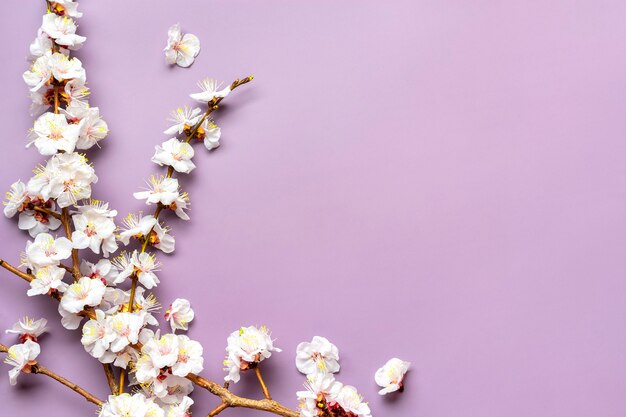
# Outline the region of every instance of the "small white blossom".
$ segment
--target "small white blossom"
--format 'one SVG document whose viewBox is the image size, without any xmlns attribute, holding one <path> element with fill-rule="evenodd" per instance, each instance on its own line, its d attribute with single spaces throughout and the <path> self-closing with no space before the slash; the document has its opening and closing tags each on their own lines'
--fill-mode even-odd
<svg viewBox="0 0 626 417">
<path fill-rule="evenodd" d="M 179 184 L 176 178 L 167 177 L 160 175 L 162 176 L 151 176 L 151 177 L 148 183 L 149 189 L 145 191 L 137 192 L 133 194 L 136 199 L 145 199 L 147 205 L 159 203 L 168 206 L 174 202 L 179 196 Z"/>
<path fill-rule="evenodd" d="M 375 374 L 375 381 L 382 388 L 378 393 L 382 395 L 396 391 L 402 391 L 404 387 L 403 383 L 404 377 L 410 367 L 410 363 L 397 358 L 392 358 L 386 362 L 384 366 L 377 370 Z"/>
<path fill-rule="evenodd" d="M 91 197 L 91 184 L 97 182 L 98 179 L 93 168 L 84 156 L 76 153 L 63 153 L 54 155 L 48 160 L 45 167 L 38 168 L 35 172 L 35 176 L 28 181 L 27 188 L 30 195 L 35 195 L 40 196 L 44 201 L 52 198 L 57 200 L 58 205 L 62 208 L 74 205 L 80 200 Z"/>
<path fill-rule="evenodd" d="M 343 386 L 343 384 L 335 380 L 332 374 L 315 373 L 309 376 L 305 385 L 306 391 L 297 391 L 297 396 L 300 403 L 300 417 L 318 417 L 320 409 L 317 405 L 321 403 L 324 407 L 330 409 L 337 407 L 336 398 Z"/>
<path fill-rule="evenodd" d="M 207 119 L 203 123 L 198 131 L 197 136 L 198 139 L 203 141 L 203 143 L 208 150 L 211 150 L 219 147 L 220 143 L 221 133 L 221 129 L 217 126 L 213 120 Z"/>
<path fill-rule="evenodd" d="M 50 2 L 50 10 L 54 13 L 58 15 L 74 17 L 78 18 L 82 17 L 82 13 L 77 11 L 78 4 L 72 0 L 55 0 Z"/>
<path fill-rule="evenodd" d="M 34 126 L 29 135 L 31 141 L 27 146 L 34 144 L 42 155 L 53 155 L 60 151 L 69 152 L 73 152 L 75 148 L 79 133 L 79 126 L 68 124 L 66 117 L 61 114 L 57 114 L 48 112 L 43 114 L 35 121 Z"/>
<path fill-rule="evenodd" d="M 180 403 L 184 397 L 189 395 L 193 390 L 193 385 L 191 381 L 185 378 L 170 374 L 166 374 L 164 379 L 158 378 L 153 382 L 153 393 L 163 404 L 173 404 Z"/>
<path fill-rule="evenodd" d="M 20 373 L 30 373 L 32 366 L 36 364 L 36 359 L 40 352 L 40 346 L 31 340 L 26 340 L 26 342 L 22 344 L 17 344 L 10 347 L 5 358 L 4 362 L 14 367 L 9 372 L 10 385 L 16 385 L 18 377 Z"/>
<path fill-rule="evenodd" d="M 119 284 L 135 273 L 140 283 L 148 289 L 155 287 L 160 281 L 154 272 L 159 270 L 160 264 L 154 255 L 146 252 L 141 253 L 135 251 L 131 254 L 124 252 L 112 261 L 113 265 L 118 269 L 119 273 L 118 277 L 115 282 L 115 284 Z"/>
<path fill-rule="evenodd" d="M 42 334 L 47 330 L 47 321 L 44 317 L 38 320 L 34 320 L 28 317 L 24 317 L 24 318 L 15 323 L 11 328 L 6 330 L 6 334 L 17 334 L 21 343 L 23 343 L 27 340 L 31 340 L 37 342 L 38 337 Z"/>
<path fill-rule="evenodd" d="M 138 393 L 132 394 L 125 393 L 118 395 L 110 395 L 107 402 L 103 405 L 97 417 L 164 417 L 164 411 L 151 399 L 146 398 L 142 393 Z"/>
<path fill-rule="evenodd" d="M 43 16 L 42 29 L 47 35 L 54 39 L 57 44 L 65 46 L 73 50 L 78 49 L 83 44 L 86 39 L 85 37 L 77 35 L 76 32 L 77 27 L 73 19 L 66 16 L 60 16 L 50 13 Z"/>
<path fill-rule="evenodd" d="M 182 142 L 175 138 L 171 138 L 160 145 L 156 145 L 154 154 L 152 161 L 161 166 L 171 166 L 175 171 L 188 174 L 195 168 L 195 164 L 191 160 L 194 155 L 194 151 L 191 145 L 185 142 Z"/>
<path fill-rule="evenodd" d="M 264 326 L 257 328 L 253 326 L 243 327 L 229 335 L 226 348 L 227 356 L 224 362 L 225 369 L 228 373 L 225 377 L 226 381 L 238 382 L 240 378 L 240 371 L 245 371 L 272 355 L 272 352 L 280 352 L 281 350 L 273 346 L 273 341 L 267 328 Z"/>
<path fill-rule="evenodd" d="M 48 233 L 40 233 L 33 242 L 28 241 L 26 249 L 26 255 L 29 263 L 36 268 L 54 265 L 58 265 L 60 261 L 70 257 L 73 243 L 66 238 L 62 237 L 56 239 Z"/>
<path fill-rule="evenodd" d="M 52 53 L 53 43 L 50 37 L 40 28 L 39 28 L 37 36 L 31 43 L 29 49 L 30 54 L 32 59 L 35 60 L 39 57 Z"/>
<path fill-rule="evenodd" d="M 191 413 L 190 409 L 194 402 L 189 396 L 185 396 L 179 403 L 173 404 L 166 407 L 165 412 L 166 417 L 191 417 Z"/>
<path fill-rule="evenodd" d="M 82 275 L 88 277 L 92 279 L 97 279 L 103 282 L 103 284 L 108 285 L 113 284 L 116 280 L 118 275 L 118 271 L 113 266 L 108 259 L 100 259 L 96 264 L 83 260 L 82 261 L 80 267 L 80 271 Z"/>
<path fill-rule="evenodd" d="M 197 374 L 203 370 L 203 347 L 199 342 L 195 341 L 184 335 L 178 335 L 178 352 L 176 361 L 172 368 L 172 374 L 178 376 L 185 377 L 191 373 Z"/>
<path fill-rule="evenodd" d="M 115 339 L 111 343 L 110 348 L 112 352 L 120 352 L 130 344 L 134 344 L 138 342 L 140 333 L 144 322 L 144 320 L 141 313 L 133 312 L 134 313 L 125 312 L 121 312 L 107 318 L 110 327 L 115 335 Z"/>
<path fill-rule="evenodd" d="M 69 121 L 77 125 L 79 130 L 78 137 L 75 148 L 83 150 L 88 149 L 97 144 L 108 135 L 108 125 L 100 116 L 98 107 L 88 107 L 79 102 L 72 102 L 63 112 Z"/>
<path fill-rule="evenodd" d="M 200 50 L 200 43 L 198 38 L 192 34 L 182 34 L 179 23 L 169 27 L 167 44 L 164 49 L 166 62 L 169 64 L 175 64 L 181 67 L 189 67 L 194 61 Z"/>
<path fill-rule="evenodd" d="M 70 58 L 66 55 L 61 53 L 53 53 L 49 58 L 49 64 L 51 67 L 53 77 L 58 81 L 63 81 L 75 79 L 85 82 L 86 80 L 86 74 L 85 70 L 82 66 L 82 62 L 76 57 Z"/>
<path fill-rule="evenodd" d="M 34 61 L 31 67 L 23 73 L 23 80 L 30 88 L 30 92 L 36 92 L 46 85 L 49 85 L 52 75 L 52 67 L 50 59 L 51 55 L 49 54 L 45 54 Z"/>
<path fill-rule="evenodd" d="M 45 266 L 37 269 L 34 274 L 34 278 L 30 283 L 30 288 L 27 292 L 27 296 L 46 295 L 55 290 L 63 293 L 67 288 L 67 284 L 62 281 L 65 273 L 64 269 L 57 266 Z"/>
<path fill-rule="evenodd" d="M 27 207 L 30 200 L 26 186 L 20 179 L 10 186 L 10 190 L 6 194 L 6 199 L 3 203 L 5 207 L 4 208 L 4 215 L 9 218 L 13 217 L 16 214 L 25 210 Z"/>
<path fill-rule="evenodd" d="M 65 292 L 60 302 L 62 308 L 71 313 L 78 313 L 82 311 L 85 306 L 95 306 L 99 305 L 103 298 L 106 288 L 104 284 L 99 280 L 86 277 L 82 277 L 76 282 L 70 285 Z"/>
<path fill-rule="evenodd" d="M 177 336 L 173 334 L 166 334 L 159 338 L 150 340 L 142 347 L 142 353 L 150 356 L 155 367 L 162 369 L 162 368 L 171 367 L 176 363 L 178 356 L 178 349 L 179 345 Z"/>
<path fill-rule="evenodd" d="M 371 412 L 367 403 L 363 401 L 362 397 L 358 392 L 356 388 L 348 385 L 344 385 L 336 396 L 336 400 L 339 406 L 347 413 L 353 413 L 351 414 L 347 414 L 357 417 L 371 417 Z"/>
<path fill-rule="evenodd" d="M 303 342 L 298 345 L 296 351 L 296 366 L 299 371 L 306 375 L 311 375 L 317 373 L 335 373 L 339 371 L 340 367 L 338 362 L 339 358 L 338 348 L 327 339 L 320 336 L 314 336 L 311 342 Z"/>
<path fill-rule="evenodd" d="M 171 113 L 168 119 L 172 124 L 169 128 L 164 131 L 164 134 L 169 135 L 178 135 L 184 132 L 191 130 L 201 118 L 201 108 L 192 108 L 185 106 L 185 107 L 177 109 Z"/>
<path fill-rule="evenodd" d="M 188 331 L 188 325 L 194 318 L 194 312 L 189 301 L 185 299 L 177 298 L 170 306 L 165 314 L 165 318 L 169 323 L 174 333 L 177 329 Z"/>
<path fill-rule="evenodd" d="M 217 98 L 223 98 L 227 96 L 230 92 L 230 86 L 225 87 L 227 88 L 220 89 L 222 84 L 211 78 L 207 78 L 202 80 L 198 83 L 198 86 L 202 91 L 198 93 L 189 94 L 191 98 L 200 102 L 206 103 Z"/>
<path fill-rule="evenodd" d="M 99 359 L 103 357 L 116 337 L 104 312 L 100 310 L 95 310 L 96 318 L 88 321 L 83 325 L 81 342 L 89 354 L 95 358 Z"/>
<path fill-rule="evenodd" d="M 74 330 L 78 329 L 83 318 L 82 316 L 76 313 L 73 313 L 66 310 L 60 302 L 58 306 L 58 311 L 62 318 L 61 323 L 63 327 L 69 330 Z"/>
<path fill-rule="evenodd" d="M 131 213 L 122 221 L 123 229 L 119 236 L 119 240 L 126 245 L 128 245 L 131 238 L 134 238 L 142 240 L 149 234 L 157 222 L 157 220 L 153 215 L 145 216 L 141 213 L 137 214 Z"/>
<path fill-rule="evenodd" d="M 61 225 L 61 221 L 53 216 L 33 210 L 29 209 L 20 212 L 18 220 L 18 229 L 28 231 L 29 235 L 34 238 L 41 233 L 46 233 L 52 230 L 58 229 Z"/>
<path fill-rule="evenodd" d="M 72 215 L 75 230 L 72 234 L 72 241 L 76 249 L 84 249 L 88 247 L 95 253 L 99 254 L 102 246 L 103 255 L 107 258 L 110 253 L 115 252 L 118 248 L 114 234 L 116 227 L 113 218 L 117 215 L 117 211 L 113 210 L 108 210 L 108 204 L 102 204 L 98 202 L 94 202 L 90 205 L 81 206 L 79 213 Z"/>
</svg>

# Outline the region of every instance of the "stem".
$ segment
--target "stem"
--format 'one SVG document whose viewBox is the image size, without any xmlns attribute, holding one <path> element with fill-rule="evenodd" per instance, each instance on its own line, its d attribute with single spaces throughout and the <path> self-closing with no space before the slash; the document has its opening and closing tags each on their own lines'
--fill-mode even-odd
<svg viewBox="0 0 626 417">
<path fill-rule="evenodd" d="M 63 219 L 62 218 L 61 214 L 46 208 L 37 206 L 34 206 L 33 209 L 35 211 L 40 212 L 53 217 L 59 220 Z"/>
<path fill-rule="evenodd" d="M 42 374 L 47 376 L 62 384 L 71 389 L 85 398 L 86 400 L 99 406 L 102 406 L 104 402 L 88 392 L 78 385 L 55 373 L 42 365 L 37 363 L 31 367 L 31 373 L 38 374 Z M 8 352 L 8 347 L 4 345 L 0 344 L 0 352 Z"/>
<path fill-rule="evenodd" d="M 70 241 L 72 240 L 71 236 L 72 234 L 70 221 L 69 209 L 66 207 L 62 209 L 61 218 L 62 224 L 63 224 L 66 236 Z M 79 267 L 80 263 L 79 258 L 78 249 L 72 249 L 71 255 L 72 259 L 72 273 L 75 279 L 80 279 L 81 275 Z"/>
<path fill-rule="evenodd" d="M 118 391 L 118 387 L 113 370 L 113 368 L 111 364 L 102 364 L 107 380 L 107 382 L 110 388 L 111 393 L 114 394 Z"/>
<path fill-rule="evenodd" d="M 253 368 L 258 379 L 262 389 L 264 395 L 266 399 L 271 400 L 271 397 L 268 389 L 263 379 L 259 368 L 259 364 L 255 364 L 257 365 Z"/>
<path fill-rule="evenodd" d="M 206 416 L 209 417 L 213 417 L 217 415 L 228 407 L 229 406 L 225 403 L 222 403 L 219 405 Z"/>
</svg>

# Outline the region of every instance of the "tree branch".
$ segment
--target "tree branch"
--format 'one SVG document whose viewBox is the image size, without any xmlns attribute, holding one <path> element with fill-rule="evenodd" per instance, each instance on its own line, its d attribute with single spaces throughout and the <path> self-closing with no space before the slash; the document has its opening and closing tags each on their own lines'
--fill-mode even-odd
<svg viewBox="0 0 626 417">
<path fill-rule="evenodd" d="M 88 401 L 99 406 L 103 405 L 104 402 L 88 392 L 78 385 L 55 373 L 42 365 L 38 363 L 31 367 L 31 373 L 38 374 L 42 374 L 47 376 L 62 384 L 71 389 L 82 396 Z M 9 348 L 1 343 L 0 346 L 0 352 L 8 352 Z"/>
<path fill-rule="evenodd" d="M 258 379 L 265 397 L 267 399 L 271 400 L 271 397 L 268 389 L 264 381 L 260 372 L 259 366 L 258 362 L 254 367 L 254 371 Z"/>
</svg>

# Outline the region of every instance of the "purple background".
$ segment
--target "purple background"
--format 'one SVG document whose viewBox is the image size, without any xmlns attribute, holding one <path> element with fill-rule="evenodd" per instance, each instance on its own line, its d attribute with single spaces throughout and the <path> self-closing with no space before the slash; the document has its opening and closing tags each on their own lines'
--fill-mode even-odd
<svg viewBox="0 0 626 417">
<path fill-rule="evenodd" d="M 84 1 L 80 32 L 89 38 L 79 55 L 86 67 L 93 97 L 112 130 L 101 151 L 92 154 L 100 179 L 93 196 L 111 201 L 121 216 L 145 207 L 131 196 L 151 173 L 163 172 L 149 161 L 155 144 L 167 139 L 162 133 L 168 111 L 189 102 L 197 80 L 209 75 L 227 81 L 253 73 L 257 80 L 233 94 L 216 117 L 223 130 L 222 148 L 210 154 L 197 147 L 197 170 L 184 184 L 192 199 L 191 223 L 168 218 L 178 241 L 175 255 L 165 257 L 158 295 L 165 305 L 178 296 L 191 299 L 198 316 L 190 334 L 205 345 L 206 376 L 219 380 L 226 335 L 241 325 L 266 323 L 284 351 L 262 365 L 275 398 L 293 407 L 303 379 L 293 364 L 295 344 L 320 333 L 340 346 L 343 382 L 359 386 L 377 416 L 478 417 L 623 417 L 626 413 L 626 280 L 626 117 L 625 1 L 335 1 L 114 1 Z M 44 1 L 28 1 L 3 8 L 3 96 L 0 186 L 5 191 L 16 178 L 26 179 L 41 157 L 24 147 L 26 130 L 33 124 L 22 79 L 28 45 L 40 22 Z M 104 398 L 107 389 L 99 364 L 84 352 L 77 335 L 60 328 L 53 301 L 26 297 L 24 283 L 2 271 L 1 327 L 6 327 L 25 314 L 49 317 L 53 332 L 42 339 L 42 362 Z M 92 414 L 94 408 L 73 393 L 41 377 L 24 377 L 14 390 L 0 377 L 2 415 L 66 417 Z M 203 49 L 191 69 L 167 68 L 162 52 L 168 27 L 175 22 L 201 39 Z M 405 394 L 392 400 L 379 398 L 373 378 L 374 371 L 393 355 L 414 362 Z M 0 221 L 1 256 L 15 263 L 26 239 L 11 220 Z M 234 390 L 245 395 L 261 395 L 253 375 L 246 375 Z M 204 417 L 216 400 L 199 390 L 195 415 Z M 227 415 L 264 415 L 247 410 L 228 410 Z"/>
</svg>

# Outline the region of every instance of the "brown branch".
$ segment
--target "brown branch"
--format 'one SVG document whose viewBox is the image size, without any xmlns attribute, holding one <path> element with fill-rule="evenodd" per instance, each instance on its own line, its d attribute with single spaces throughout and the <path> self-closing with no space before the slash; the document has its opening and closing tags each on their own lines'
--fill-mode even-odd
<svg viewBox="0 0 626 417">
<path fill-rule="evenodd" d="M 62 209 L 61 217 L 61 221 L 64 227 L 65 233 L 67 237 L 70 241 L 72 240 L 71 221 L 68 208 L 66 207 Z M 80 262 L 79 258 L 78 249 L 72 249 L 71 253 L 72 263 L 72 269 L 71 271 L 75 279 L 80 279 L 81 275 L 80 268 Z"/>
<path fill-rule="evenodd" d="M 110 363 L 108 364 L 102 364 L 109 387 L 112 394 L 113 394 L 117 393 L 119 389 L 114 374 L 112 365 Z"/>
<path fill-rule="evenodd" d="M 254 371 L 257 377 L 262 389 L 265 398 L 271 400 L 271 397 L 268 389 L 264 381 L 260 372 L 259 366 L 258 362 L 254 367 Z"/>
<path fill-rule="evenodd" d="M 53 217 L 59 220 L 63 219 L 62 218 L 61 214 L 58 213 L 54 211 L 43 207 L 37 206 L 33 206 L 33 210 L 39 212 L 40 212 Z"/>
<path fill-rule="evenodd" d="M 227 404 L 222 402 L 221 404 L 220 404 L 207 415 L 207 417 L 213 417 L 217 415 L 228 407 L 228 405 Z"/>
<path fill-rule="evenodd" d="M 47 376 L 53 379 L 71 389 L 82 396 L 88 401 L 99 406 L 103 406 L 104 402 L 85 390 L 81 387 L 76 384 L 57 374 L 42 365 L 38 363 L 31 366 L 31 373 L 38 374 L 42 374 Z M 0 346 L 0 352 L 8 352 L 9 348 L 1 343 Z"/>
</svg>

